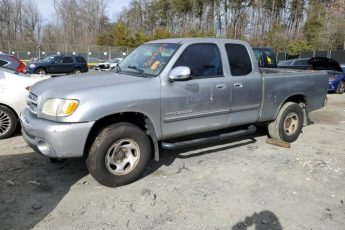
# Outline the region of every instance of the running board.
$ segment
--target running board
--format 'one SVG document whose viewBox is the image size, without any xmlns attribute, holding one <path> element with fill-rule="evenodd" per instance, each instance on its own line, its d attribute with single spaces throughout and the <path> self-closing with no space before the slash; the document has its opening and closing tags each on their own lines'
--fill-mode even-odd
<svg viewBox="0 0 345 230">
<path fill-rule="evenodd" d="M 253 124 L 246 129 L 240 130 L 239 130 L 232 132 L 221 134 L 214 136 L 212 136 L 201 138 L 186 141 L 176 142 L 177 143 L 162 142 L 161 145 L 163 149 L 170 150 L 182 149 L 183 148 L 192 147 L 203 144 L 209 144 L 214 142 L 226 140 L 252 134 L 256 132 L 256 128 Z"/>
</svg>

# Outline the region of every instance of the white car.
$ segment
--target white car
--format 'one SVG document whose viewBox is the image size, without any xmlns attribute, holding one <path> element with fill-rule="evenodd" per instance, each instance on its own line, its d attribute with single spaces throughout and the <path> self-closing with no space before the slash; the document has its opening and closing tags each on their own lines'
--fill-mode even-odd
<svg viewBox="0 0 345 230">
<path fill-rule="evenodd" d="M 122 58 L 116 58 L 110 62 L 107 62 L 99 63 L 95 66 L 95 70 L 103 71 L 107 70 L 111 70 L 116 67 L 118 63 L 119 63 L 124 59 Z"/>
<path fill-rule="evenodd" d="M 37 77 L 21 74 L 15 73 L 14 71 L 3 68 L 0 68 L 0 139 L 4 139 L 9 137 L 15 132 L 16 128 L 19 123 L 18 119 L 20 114 L 26 107 L 26 99 L 29 93 L 29 88 L 37 82 L 48 78 L 46 77 Z"/>
</svg>

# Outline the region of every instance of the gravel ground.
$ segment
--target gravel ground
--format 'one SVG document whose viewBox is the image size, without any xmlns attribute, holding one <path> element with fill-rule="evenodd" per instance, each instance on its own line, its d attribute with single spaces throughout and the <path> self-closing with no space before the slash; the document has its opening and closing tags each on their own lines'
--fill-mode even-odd
<svg viewBox="0 0 345 230">
<path fill-rule="evenodd" d="M 288 149 L 265 144 L 266 138 L 264 131 L 250 138 L 211 146 L 207 148 L 163 153 L 160 162 L 152 162 L 143 179 L 132 184 L 117 188 L 107 188 L 100 185 L 88 174 L 82 160 L 75 159 L 56 164 L 50 164 L 48 159 L 35 153 L 25 144 L 20 135 L 10 139 L 0 141 L 0 229 L 186 229 L 271 229 L 275 230 L 288 229 L 345 229 L 345 182 L 344 178 L 345 152 L 344 138 L 345 124 L 345 95 L 329 95 L 329 103 L 325 108 L 311 114 L 311 119 L 314 124 L 304 128 L 300 138 Z"/>
</svg>

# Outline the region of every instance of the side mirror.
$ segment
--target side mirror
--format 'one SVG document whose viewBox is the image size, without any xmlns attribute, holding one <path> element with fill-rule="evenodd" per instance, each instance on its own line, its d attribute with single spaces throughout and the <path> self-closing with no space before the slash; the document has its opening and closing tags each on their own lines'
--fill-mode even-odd
<svg viewBox="0 0 345 230">
<path fill-rule="evenodd" d="M 191 71 L 189 67 L 184 66 L 180 66 L 178 67 L 174 67 L 176 68 L 172 69 L 169 75 L 169 81 L 185 81 L 191 79 Z"/>
</svg>

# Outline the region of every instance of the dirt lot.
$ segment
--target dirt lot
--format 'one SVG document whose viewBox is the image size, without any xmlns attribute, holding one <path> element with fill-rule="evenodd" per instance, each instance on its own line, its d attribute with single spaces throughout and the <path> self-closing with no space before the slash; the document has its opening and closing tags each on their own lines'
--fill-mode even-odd
<svg viewBox="0 0 345 230">
<path fill-rule="evenodd" d="M 255 229 L 271 229 L 275 230 L 288 229 L 345 229 L 345 100 L 345 96 L 329 95 L 329 103 L 325 108 L 312 114 L 310 119 L 315 123 L 305 128 L 297 142 L 293 143 L 291 150 L 267 145 L 265 133 L 261 133 L 250 138 L 190 151 L 180 152 L 165 152 L 160 162 L 152 162 L 144 178 L 133 184 L 113 189 L 101 186 L 91 178 L 81 160 L 70 160 L 57 164 L 50 164 L 48 159 L 35 153 L 25 144 L 20 135 L 11 139 L 0 141 L 0 229 L 149 229 Z"/>
</svg>

